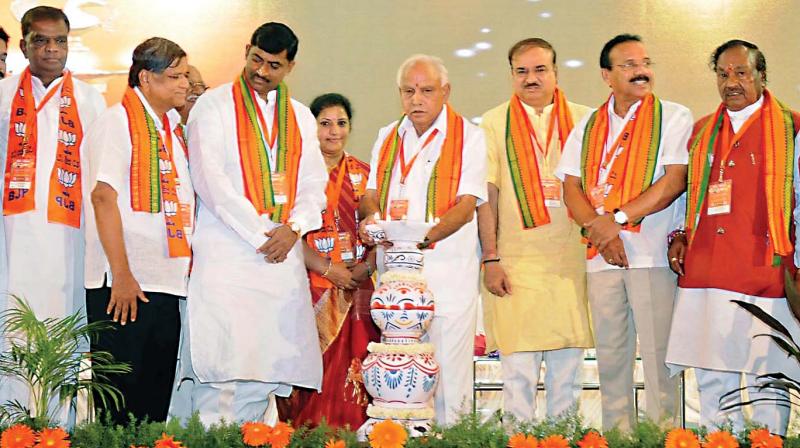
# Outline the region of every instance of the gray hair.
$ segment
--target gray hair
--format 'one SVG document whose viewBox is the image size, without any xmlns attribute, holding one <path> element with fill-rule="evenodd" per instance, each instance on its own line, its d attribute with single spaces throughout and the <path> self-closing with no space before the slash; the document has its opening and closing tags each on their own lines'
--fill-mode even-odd
<svg viewBox="0 0 800 448">
<path fill-rule="evenodd" d="M 416 64 L 423 63 L 428 65 L 434 68 L 440 77 L 442 87 L 448 83 L 448 72 L 441 58 L 434 56 L 422 54 L 415 54 L 406 59 L 400 66 L 398 70 L 396 79 L 398 87 L 401 87 L 403 78 L 410 69 Z"/>
</svg>

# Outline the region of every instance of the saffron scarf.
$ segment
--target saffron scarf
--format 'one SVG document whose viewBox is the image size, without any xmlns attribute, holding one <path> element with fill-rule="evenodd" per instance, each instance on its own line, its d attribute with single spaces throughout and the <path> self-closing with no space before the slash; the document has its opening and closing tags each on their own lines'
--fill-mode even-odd
<svg viewBox="0 0 800 448">
<path fill-rule="evenodd" d="M 643 99 L 633 118 L 627 122 L 618 139 L 605 156 L 610 157 L 619 147 L 623 148 L 608 168 L 610 172 L 607 181 L 611 188 L 603 202 L 605 211 L 616 209 L 636 198 L 651 185 L 655 173 L 661 138 L 662 114 L 662 104 L 655 95 L 651 94 Z M 608 100 L 599 109 L 592 113 L 586 125 L 582 146 L 581 165 L 583 191 L 588 193 L 598 185 L 601 167 L 604 162 L 604 152 L 609 134 Z M 639 232 L 643 218 L 624 226 L 625 230 Z M 596 248 L 588 246 L 587 258 L 592 259 L 597 253 Z"/>
<path fill-rule="evenodd" d="M 163 209 L 169 253 L 169 257 L 190 257 L 191 253 L 184 226 L 176 184 L 177 173 L 172 154 L 172 135 L 169 122 L 166 114 L 161 118 L 167 138 L 163 140 L 154 120 L 150 115 L 136 92 L 130 86 L 124 93 L 122 104 L 127 116 L 132 147 L 130 175 L 131 206 L 134 211 L 153 213 L 160 213 Z"/>
<path fill-rule="evenodd" d="M 789 255 L 794 249 L 790 234 L 790 227 L 792 220 L 793 174 L 795 153 L 794 124 L 791 110 L 765 89 L 763 93 L 764 101 L 759 113 L 763 128 L 763 142 L 765 150 L 765 173 L 764 177 L 770 244 L 773 252 L 772 263 L 779 262 L 781 256 Z M 710 180 L 712 162 L 711 157 L 714 153 L 722 132 L 731 132 L 731 129 L 722 129 L 727 122 L 725 108 L 721 103 L 713 116 L 703 126 L 690 145 L 685 225 L 689 243 L 691 245 L 704 206 Z"/>
<path fill-rule="evenodd" d="M 520 100 L 516 95 L 510 100 L 507 112 L 506 127 L 506 153 L 512 181 L 522 221 L 523 228 L 529 229 L 550 223 L 550 217 L 546 205 L 536 153 L 531 139 L 535 132 Z M 556 88 L 554 95 L 549 128 L 544 150 L 548 151 L 553 131 L 557 126 L 559 145 L 561 149 L 574 125 L 564 94 L 560 89 Z"/>
<path fill-rule="evenodd" d="M 13 215 L 35 210 L 35 197 L 38 138 L 38 113 L 49 101 L 59 88 L 55 85 L 36 107 L 32 87 L 32 75 L 28 66 L 21 76 L 19 85 L 12 99 L 4 182 L 6 194 L 3 199 L 3 215 Z M 75 228 L 80 228 L 82 196 L 80 156 L 80 147 L 83 137 L 83 131 L 75 98 L 71 71 L 65 71 L 61 83 L 59 106 L 58 138 L 55 162 L 51 171 L 47 207 L 48 222 L 60 223 Z M 30 181 L 30 189 L 12 188 L 12 176 L 24 165 L 23 170 L 27 172 L 26 181 Z"/>
<path fill-rule="evenodd" d="M 463 137 L 464 127 L 463 118 L 448 105 L 447 110 L 447 132 L 441 148 L 440 155 L 433 169 L 428 185 L 426 197 L 426 220 L 432 217 L 441 217 L 454 205 L 460 181 L 463 158 Z M 377 169 L 377 184 L 380 214 L 385 218 L 388 205 L 388 196 L 391 179 L 398 156 L 398 149 L 401 138 L 399 134 L 399 127 L 405 117 L 401 117 L 397 124 L 384 141 L 380 151 Z"/>
<path fill-rule="evenodd" d="M 262 113 L 256 102 L 256 94 L 243 73 L 233 84 L 232 88 L 236 120 L 237 137 L 245 194 L 259 214 L 269 213 L 272 220 L 277 223 L 286 223 L 293 207 L 297 190 L 299 163 L 302 150 L 302 140 L 290 98 L 288 88 L 284 83 L 280 83 L 276 90 L 276 100 L 275 121 L 272 132 L 277 134 L 277 141 L 274 172 L 285 174 L 287 202 L 278 204 L 275 199 L 269 153 L 272 149 L 268 147 L 263 133 L 267 130 Z"/>
</svg>

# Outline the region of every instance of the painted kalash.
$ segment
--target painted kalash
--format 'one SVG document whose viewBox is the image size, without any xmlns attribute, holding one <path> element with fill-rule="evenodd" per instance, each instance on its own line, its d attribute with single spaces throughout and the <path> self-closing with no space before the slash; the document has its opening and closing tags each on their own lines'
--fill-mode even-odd
<svg viewBox="0 0 800 448">
<path fill-rule="evenodd" d="M 359 438 L 364 441 L 374 425 L 380 421 L 390 419 L 405 426 L 412 437 L 421 436 L 429 430 L 434 416 L 433 397 L 439 377 L 440 368 L 434 357 L 433 344 L 421 342 L 434 316 L 434 300 L 422 273 L 424 258 L 422 251 L 417 247 L 434 223 L 399 220 L 394 221 L 378 221 L 373 225 L 368 226 L 367 230 L 376 242 L 390 241 L 393 245 L 385 250 L 384 259 L 385 272 L 379 277 L 379 286 L 372 296 L 370 305 L 372 318 L 381 332 L 381 343 L 369 343 L 368 349 L 369 353 L 362 364 L 362 373 L 365 387 L 374 400 L 367 410 L 368 420 L 358 431 Z"/>
</svg>

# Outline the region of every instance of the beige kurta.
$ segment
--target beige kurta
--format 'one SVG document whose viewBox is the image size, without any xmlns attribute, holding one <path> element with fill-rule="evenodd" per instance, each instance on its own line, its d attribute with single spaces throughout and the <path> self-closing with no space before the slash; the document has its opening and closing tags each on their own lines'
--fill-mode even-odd
<svg viewBox="0 0 800 448">
<path fill-rule="evenodd" d="M 551 223 L 528 230 L 524 229 L 508 164 L 505 139 L 508 101 L 484 114 L 481 125 L 486 134 L 488 157 L 487 180 L 499 188 L 497 245 L 501 263 L 510 280 L 513 294 L 500 298 L 482 288 L 488 350 L 498 349 L 504 354 L 525 351 L 539 351 L 575 347 L 594 347 L 586 294 L 585 247 L 581 242 L 580 228 L 568 216 L 562 199 L 560 207 L 548 207 Z M 541 178 L 553 178 L 561 153 L 557 133 L 554 131 L 547 157 L 537 156 Z M 552 105 L 546 107 L 540 116 L 533 109 L 524 105 L 540 141 L 545 144 Z M 592 109 L 569 102 L 569 107 L 575 124 Z"/>
</svg>

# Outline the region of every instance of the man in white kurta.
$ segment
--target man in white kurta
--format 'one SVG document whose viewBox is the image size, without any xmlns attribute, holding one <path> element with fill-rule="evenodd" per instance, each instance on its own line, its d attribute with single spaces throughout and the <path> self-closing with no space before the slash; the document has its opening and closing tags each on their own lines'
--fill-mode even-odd
<svg viewBox="0 0 800 448">
<path fill-rule="evenodd" d="M 189 284 L 178 387 L 173 399 L 170 414 L 184 418 L 197 411 L 206 426 L 224 418 L 228 421 L 277 420 L 277 410 L 267 404 L 275 403 L 273 394 L 288 396 L 293 385 L 314 389 L 321 388 L 322 361 L 301 244 L 297 236 L 291 236 L 289 252 L 275 258 L 258 251 L 284 231 L 303 234 L 320 226 L 328 175 L 318 147 L 315 119 L 307 107 L 291 99 L 302 142 L 295 202 L 288 223 L 276 224 L 268 214 L 259 214 L 246 195 L 237 136 L 237 120 L 231 82 L 206 92 L 197 102 L 187 124 L 191 176 L 199 201 L 193 248 L 193 266 Z M 256 30 L 247 51 L 247 61 L 243 75 L 257 92 L 253 97 L 264 119 L 260 121 L 264 135 L 274 135 L 276 88 L 292 66 L 298 40 L 284 24 L 268 23 Z M 265 138 L 271 169 L 274 177 L 274 156 L 280 135 L 272 146 Z M 191 388 L 189 402 L 182 400 L 188 392 L 184 388 Z"/>
<path fill-rule="evenodd" d="M 472 359 L 479 289 L 479 248 L 474 203 L 486 200 L 486 153 L 484 132 L 464 119 L 461 175 L 456 197 L 472 202 L 458 203 L 450 209 L 461 216 L 453 222 L 445 216 L 428 234 L 430 242 L 435 243 L 434 249 L 424 251 L 425 261 L 423 272 L 436 304 L 435 316 L 427 334 L 435 347 L 435 357 L 442 369 L 435 396 L 436 420 L 441 424 L 453 424 L 461 413 L 471 412 L 473 378 Z M 428 185 L 448 131 L 447 126 L 448 105 L 443 105 L 448 96 L 438 89 L 450 91 L 446 71 L 440 60 L 427 56 L 417 56 L 409 59 L 401 67 L 398 82 L 403 97 L 408 96 L 407 90 L 416 90 L 403 103 L 406 114 L 413 114 L 413 120 L 407 115 L 401 120 L 398 130 L 404 148 L 405 164 L 395 163 L 388 190 L 387 204 L 396 199 L 408 199 L 407 219 L 411 221 L 425 221 Z M 378 164 L 382 146 L 398 122 L 394 122 L 380 130 L 372 152 L 370 175 L 367 187 L 371 209 L 366 210 L 364 223 L 370 223 L 377 206 L 376 199 Z M 431 106 L 424 94 L 425 89 L 436 89 L 434 95 L 442 95 L 440 103 Z M 417 124 L 418 116 L 432 117 L 424 131 L 420 134 Z M 411 166 L 401 187 L 401 165 Z M 470 203 L 472 207 L 462 211 L 455 208 Z M 379 270 L 382 270 L 382 257 L 379 253 Z"/>
<path fill-rule="evenodd" d="M 0 247 L 0 312 L 5 311 L 11 302 L 9 295 L 15 295 L 26 299 L 39 319 L 64 317 L 84 309 L 83 269 L 84 240 L 82 229 L 48 221 L 49 184 L 57 153 L 61 92 L 65 64 L 68 51 L 66 42 L 69 26 L 60 9 L 39 7 L 27 12 L 34 18 L 30 29 L 22 29 L 30 66 L 32 90 L 36 106 L 41 108 L 37 116 L 37 157 L 35 175 L 35 209 L 23 213 L 3 216 Z M 5 170 L 12 101 L 20 85 L 20 74 L 0 81 L 0 168 Z M 85 131 L 105 108 L 105 103 L 98 91 L 89 85 L 73 77 L 74 95 L 82 127 Z M 27 405 L 29 392 L 26 388 L 0 379 L 0 403 L 15 399 Z M 42 61 L 46 57 L 60 60 L 60 65 Z M 55 91 L 44 105 L 39 104 L 51 91 Z M 81 165 L 85 157 L 81 153 Z"/>
</svg>

